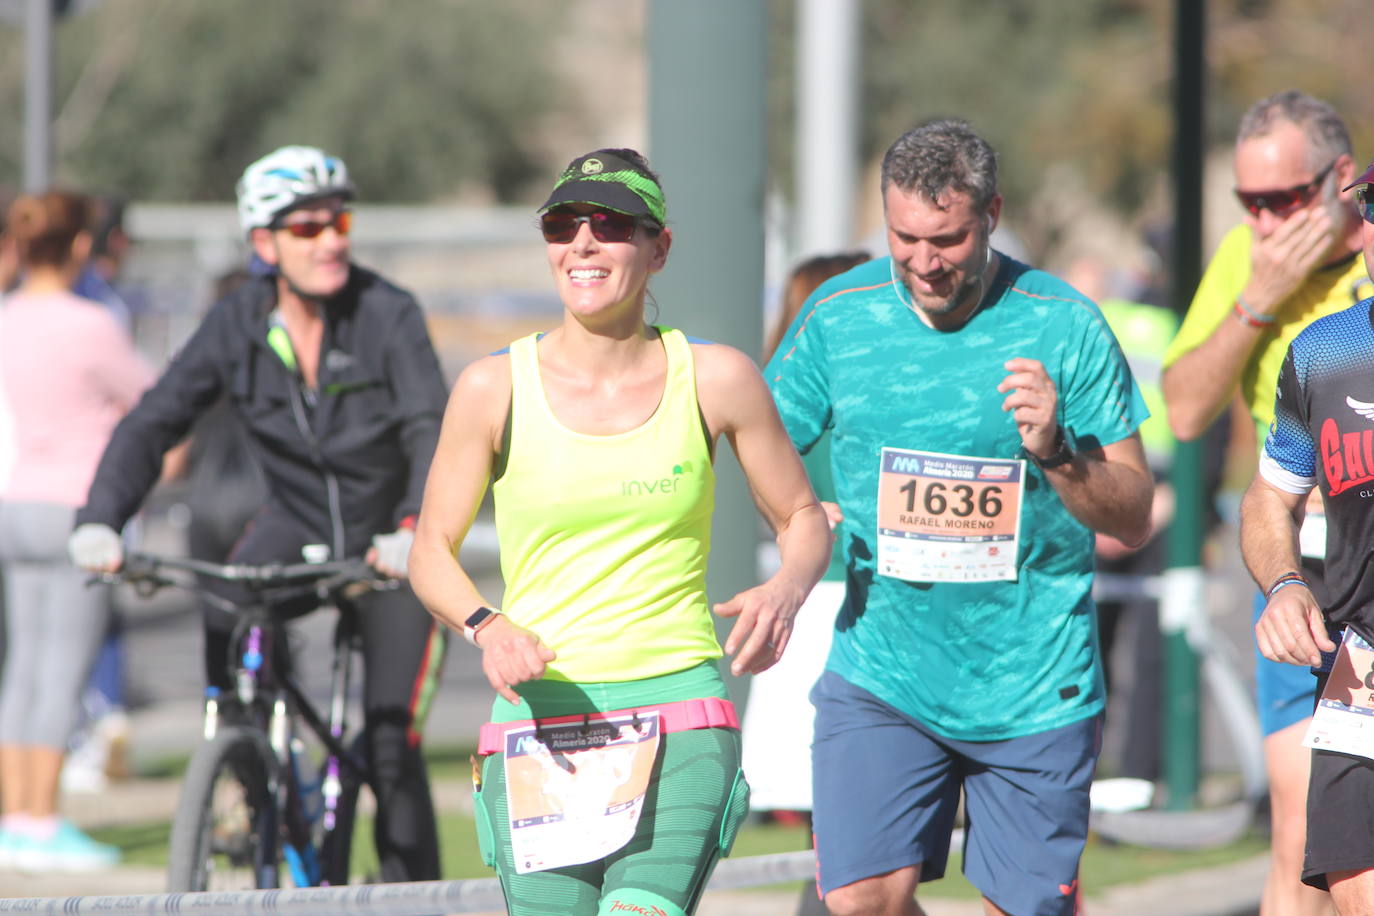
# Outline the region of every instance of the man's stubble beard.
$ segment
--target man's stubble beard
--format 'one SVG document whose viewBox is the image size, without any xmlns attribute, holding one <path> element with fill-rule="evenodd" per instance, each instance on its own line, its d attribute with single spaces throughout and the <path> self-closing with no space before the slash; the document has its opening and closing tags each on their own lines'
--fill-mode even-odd
<svg viewBox="0 0 1374 916">
<path fill-rule="evenodd" d="M 966 276 L 957 289 L 937 304 L 935 308 L 927 307 L 912 288 L 910 275 L 903 272 L 902 281 L 911 303 L 927 315 L 934 316 L 944 316 L 956 311 L 965 304 L 965 297 L 970 295 L 976 288 L 979 299 L 986 292 L 982 288 L 982 279 L 991 260 L 990 234 L 985 234 L 983 239 L 984 255 L 981 266 L 977 271 Z M 967 303 L 976 309 L 977 303 Z"/>
</svg>

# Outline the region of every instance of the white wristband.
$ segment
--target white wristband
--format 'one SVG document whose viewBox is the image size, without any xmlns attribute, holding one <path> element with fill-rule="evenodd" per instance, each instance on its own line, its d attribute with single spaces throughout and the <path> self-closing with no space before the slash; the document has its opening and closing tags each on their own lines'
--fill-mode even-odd
<svg viewBox="0 0 1374 916">
<path fill-rule="evenodd" d="M 475 646 L 477 633 L 501 614 L 499 610 L 487 607 L 480 607 L 465 620 L 463 628 L 464 638 L 471 644 Z"/>
</svg>

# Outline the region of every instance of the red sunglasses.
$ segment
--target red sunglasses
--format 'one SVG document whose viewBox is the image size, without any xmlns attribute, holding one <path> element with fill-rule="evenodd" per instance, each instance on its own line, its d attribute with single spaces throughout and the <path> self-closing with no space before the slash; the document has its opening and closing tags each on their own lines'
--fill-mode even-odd
<svg viewBox="0 0 1374 916">
<path fill-rule="evenodd" d="M 327 228 L 332 226 L 339 235 L 347 235 L 351 228 L 351 211 L 344 210 L 336 213 L 330 221 L 306 220 L 284 223 L 279 228 L 290 233 L 294 238 L 311 239 L 316 238 Z"/>
<path fill-rule="evenodd" d="M 631 241 L 637 226 L 641 225 L 638 218 L 627 214 L 606 210 L 597 210 L 582 215 L 569 210 L 555 210 L 544 213 L 540 220 L 541 230 L 546 241 L 552 243 L 569 243 L 575 239 L 580 223 L 587 223 L 594 238 L 601 243 L 621 243 Z"/>
<path fill-rule="evenodd" d="M 1262 211 L 1267 209 L 1279 216 L 1284 216 L 1297 207 L 1308 203 L 1315 194 L 1323 181 L 1337 163 L 1334 159 L 1313 179 L 1309 182 L 1280 190 L 1250 192 L 1235 190 L 1236 197 L 1244 208 L 1253 216 L 1258 217 Z"/>
</svg>

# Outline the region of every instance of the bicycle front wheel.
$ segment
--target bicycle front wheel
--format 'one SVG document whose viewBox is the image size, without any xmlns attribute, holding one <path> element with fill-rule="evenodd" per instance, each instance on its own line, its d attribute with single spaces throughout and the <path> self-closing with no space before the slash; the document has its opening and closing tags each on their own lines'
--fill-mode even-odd
<svg viewBox="0 0 1374 916">
<path fill-rule="evenodd" d="M 214 739 L 198 747 L 187 770 L 171 833 L 168 884 L 169 892 L 271 888 L 279 886 L 279 816 L 271 788 L 274 758 L 261 732 L 240 726 L 222 727 Z"/>
</svg>

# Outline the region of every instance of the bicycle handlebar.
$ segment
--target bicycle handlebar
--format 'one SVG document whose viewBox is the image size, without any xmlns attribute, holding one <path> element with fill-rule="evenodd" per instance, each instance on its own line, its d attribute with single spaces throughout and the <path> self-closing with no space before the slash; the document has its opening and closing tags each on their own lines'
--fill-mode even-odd
<svg viewBox="0 0 1374 916">
<path fill-rule="evenodd" d="M 291 588 L 322 593 L 337 590 L 356 583 L 369 583 L 375 588 L 391 588 L 400 583 L 381 574 L 359 557 L 320 563 L 310 563 L 220 564 L 189 558 L 164 556 L 140 552 L 129 552 L 119 572 L 98 574 L 93 580 L 112 584 L 130 583 L 146 595 L 164 586 L 172 586 L 204 592 L 203 588 L 165 576 L 164 571 L 175 570 L 240 584 L 259 592 L 275 589 Z"/>
<path fill-rule="evenodd" d="M 311 563 L 219 564 L 190 558 L 170 557 L 132 551 L 127 557 L 121 575 L 131 579 L 156 577 L 162 569 L 182 570 L 230 582 L 235 582 L 258 588 L 296 585 L 338 577 L 351 577 L 359 580 L 384 578 L 360 558 L 356 558 L 320 563 Z"/>
</svg>

